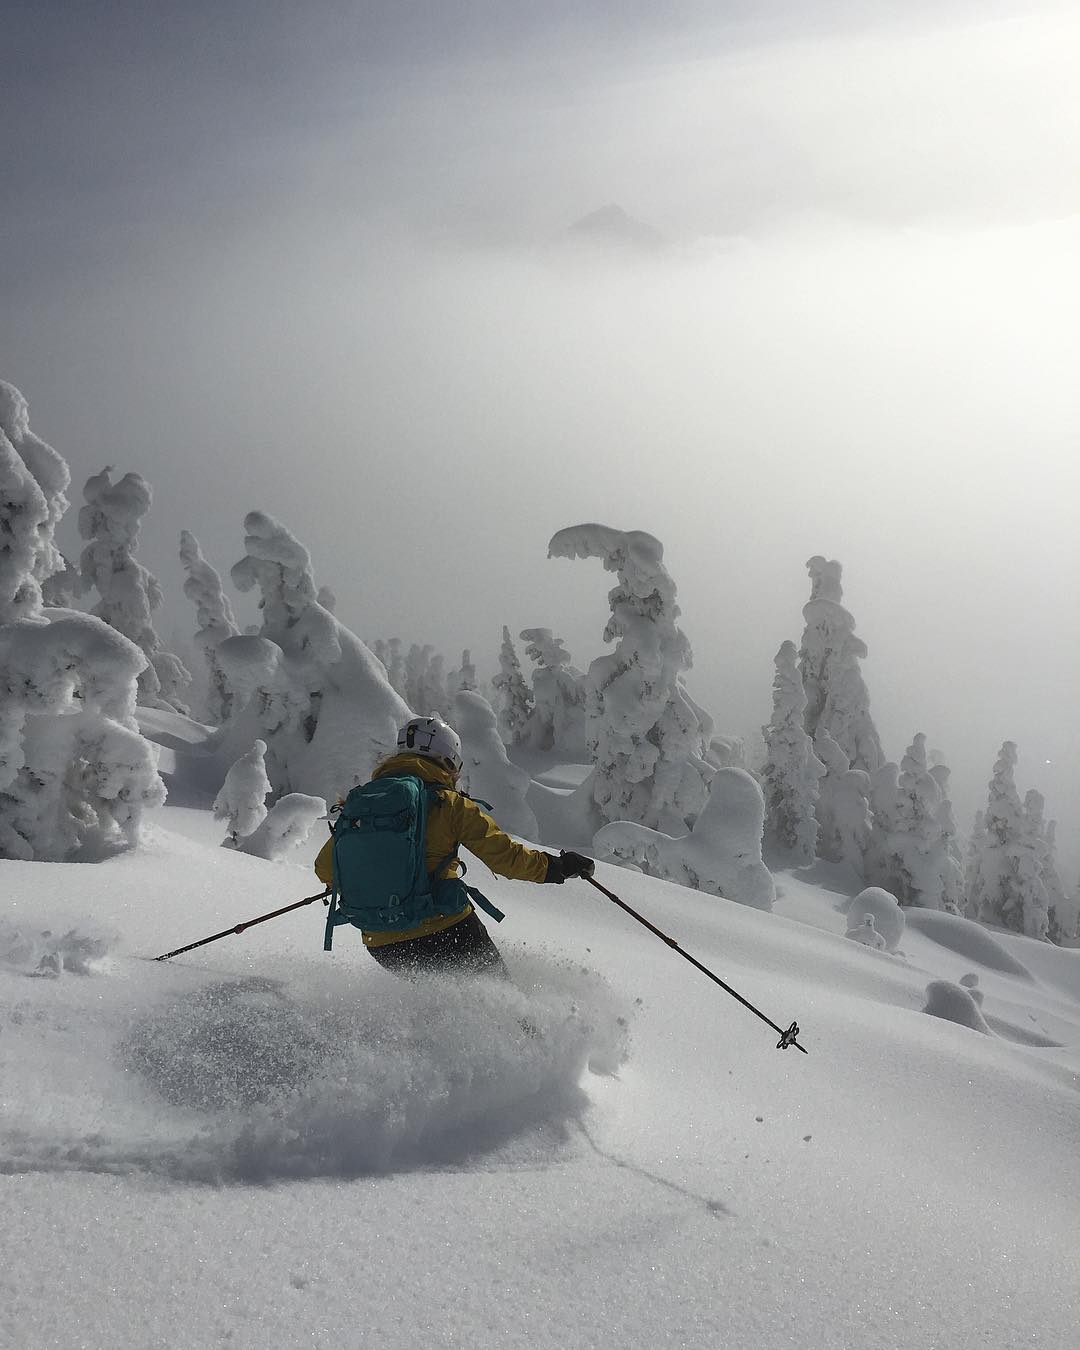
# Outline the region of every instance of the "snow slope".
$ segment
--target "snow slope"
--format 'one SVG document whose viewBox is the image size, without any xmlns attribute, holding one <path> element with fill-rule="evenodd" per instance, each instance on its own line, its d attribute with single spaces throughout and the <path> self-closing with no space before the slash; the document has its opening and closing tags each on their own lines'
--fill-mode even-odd
<svg viewBox="0 0 1080 1350">
<path fill-rule="evenodd" d="M 809 1055 L 774 1050 L 775 1034 L 583 882 L 547 888 L 483 879 L 483 889 L 508 915 L 498 934 L 516 985 L 404 985 L 384 973 L 343 930 L 331 955 L 322 954 L 320 903 L 163 965 L 145 958 L 319 890 L 306 864 L 274 864 L 219 848 L 208 811 L 166 807 L 141 850 L 97 865 L 0 863 L 0 1346 L 150 1350 L 154 1347 L 722 1347 L 726 1350 L 1063 1347 L 1075 1344 L 1080 1224 L 1075 1166 L 1080 1079 L 1080 962 L 1078 954 L 960 924 L 948 932 L 911 921 L 894 956 L 846 940 L 841 895 L 799 873 L 781 875 L 775 913 L 766 914 L 609 866 L 597 875 L 782 1024 L 798 1018 Z M 978 990 L 989 1035 L 923 1012 L 928 983 Z"/>
</svg>

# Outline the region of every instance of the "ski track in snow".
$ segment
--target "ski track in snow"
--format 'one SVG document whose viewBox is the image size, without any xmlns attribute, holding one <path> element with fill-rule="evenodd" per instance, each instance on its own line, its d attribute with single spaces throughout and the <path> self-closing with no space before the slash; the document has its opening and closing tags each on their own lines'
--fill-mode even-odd
<svg viewBox="0 0 1080 1350">
<path fill-rule="evenodd" d="M 587 1103 L 579 1082 L 585 1069 L 612 1074 L 627 1055 L 628 1014 L 598 975 L 565 963 L 533 960 L 515 968 L 516 982 L 434 980 L 406 983 L 372 970 L 362 975 L 295 962 L 256 976 L 208 979 L 198 970 L 175 968 L 171 991 L 131 998 L 131 983 L 99 975 L 97 1004 L 76 1011 L 62 995 L 72 980 L 31 988 L 7 1010 L 5 1020 L 38 1052 L 9 1057 L 4 1066 L 6 1108 L 0 1116 L 0 1172 L 71 1171 L 155 1174 L 178 1180 L 223 1183 L 357 1176 L 435 1165 L 454 1165 L 527 1139 L 532 1155 L 557 1148 Z M 30 974 L 37 947 L 26 940 L 8 950 L 26 955 L 22 974 Z M 37 1075 L 39 1057 L 53 1066 L 46 1082 Z"/>
</svg>

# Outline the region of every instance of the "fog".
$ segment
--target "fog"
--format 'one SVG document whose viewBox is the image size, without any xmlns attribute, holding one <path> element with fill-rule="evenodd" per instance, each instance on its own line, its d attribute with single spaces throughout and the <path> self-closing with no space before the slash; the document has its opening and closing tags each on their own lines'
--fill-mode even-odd
<svg viewBox="0 0 1080 1350">
<path fill-rule="evenodd" d="M 696 658 L 690 685 L 723 730 L 750 736 L 768 716 L 774 651 L 801 633 L 807 558 L 819 552 L 844 562 L 845 599 L 870 650 L 864 669 L 885 750 L 896 759 L 919 729 L 953 768 L 958 821 L 966 831 L 1002 739 L 1020 744 L 1019 787 L 1038 786 L 1058 820 L 1067 880 L 1080 867 L 1076 501 L 1080 398 L 1075 372 L 1080 291 L 1080 19 L 1066 7 L 904 6 L 795 9 L 732 7 L 724 23 L 681 5 L 664 21 L 615 6 L 515 17 L 511 7 L 470 6 L 454 24 L 435 6 L 396 11 L 315 4 L 300 21 L 238 5 L 233 21 L 197 7 L 163 33 L 122 8 L 91 34 L 63 5 L 18 9 L 9 125 L 17 127 L 0 243 L 0 374 L 28 395 L 34 428 L 69 459 L 75 487 L 106 463 L 145 474 L 156 494 L 139 553 L 168 591 L 162 634 L 191 628 L 176 551 L 179 528 L 190 528 L 222 572 L 242 555 L 242 515 L 254 507 L 278 516 L 307 544 L 344 620 L 367 640 L 394 635 L 494 666 L 502 624 L 555 628 L 583 667 L 600 651 L 610 577 L 596 564 L 545 560 L 549 535 L 583 519 L 649 531 L 663 540 Z M 564 227 L 610 200 L 662 232 L 658 251 L 570 243 Z M 61 532 L 68 553 L 78 550 L 73 509 Z"/>
</svg>

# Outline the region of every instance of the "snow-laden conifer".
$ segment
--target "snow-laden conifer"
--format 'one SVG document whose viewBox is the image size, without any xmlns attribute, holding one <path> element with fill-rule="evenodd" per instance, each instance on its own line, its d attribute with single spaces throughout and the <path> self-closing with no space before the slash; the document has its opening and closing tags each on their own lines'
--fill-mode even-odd
<svg viewBox="0 0 1080 1350">
<path fill-rule="evenodd" d="M 864 845 L 862 874 L 865 880 L 899 897 L 905 893 L 902 862 L 898 852 L 901 807 L 899 782 L 900 768 L 894 761 L 885 761 L 869 776 L 869 796 L 870 828 Z"/>
<path fill-rule="evenodd" d="M 523 675 L 519 659 L 508 627 L 504 626 L 502 632 L 502 643 L 499 656 L 499 670 L 492 679 L 493 695 L 493 706 L 496 712 L 499 731 L 505 745 L 512 746 L 519 744 L 524 740 L 533 705 L 532 693 Z"/>
<path fill-rule="evenodd" d="M 241 838 L 253 833 L 267 816 L 265 801 L 272 789 L 265 767 L 266 742 L 257 738 L 251 749 L 231 766 L 213 804 L 214 819 L 226 822 L 226 837 L 223 841 L 224 847 L 237 848 Z"/>
<path fill-rule="evenodd" d="M 964 891 L 963 912 L 964 916 L 974 921 L 979 921 L 981 902 L 980 861 L 987 843 L 986 814 L 980 809 L 975 815 L 972 831 L 967 842 L 964 866 Z"/>
<path fill-rule="evenodd" d="M 963 880 L 954 852 L 951 808 L 941 786 L 943 775 L 933 773 L 928 765 L 925 734 L 918 733 L 909 747 L 897 772 L 895 764 L 884 764 L 873 777 L 871 800 L 873 817 L 866 869 L 868 878 L 892 891 L 903 904 L 959 913 Z"/>
<path fill-rule="evenodd" d="M 583 760 L 586 753 L 586 695 L 584 674 L 572 665 L 571 656 L 564 643 L 547 628 L 532 628 L 521 631 L 520 637 L 526 644 L 526 655 L 536 664 L 532 685 L 532 708 L 523 741 L 535 750 L 556 752 L 574 760 Z"/>
<path fill-rule="evenodd" d="M 1007 740 L 1002 746 L 988 786 L 988 799 L 980 850 L 973 863 L 968 905 L 977 908 L 980 920 L 1003 926 L 1039 939 L 1046 936 L 1048 897 L 1039 869 L 1042 826 L 1042 799 L 1039 793 L 1029 793 L 1026 803 L 1021 803 L 1015 783 L 1016 744 Z"/>
<path fill-rule="evenodd" d="M 445 718 L 447 705 L 447 693 L 444 657 L 428 644 L 422 645 L 412 644 L 404 663 L 405 697 L 411 708 L 420 716 L 435 715 Z"/>
<path fill-rule="evenodd" d="M 406 695 L 406 670 L 401 638 L 393 637 L 386 641 L 386 655 L 385 666 L 389 683 L 396 693 L 407 702 Z"/>
<path fill-rule="evenodd" d="M 218 647 L 219 658 L 239 700 L 244 690 L 244 701 L 217 739 L 219 754 L 240 753 L 258 737 L 267 743 L 266 769 L 276 795 L 298 792 L 331 800 L 369 777 L 378 759 L 395 748 L 397 729 L 408 719 L 409 709 L 390 686 L 383 667 L 359 639 L 319 603 L 308 551 L 282 524 L 261 512 L 251 512 L 245 519 L 245 556 L 232 568 L 232 579 L 240 590 L 259 589 L 262 624 L 260 634 L 226 638 Z"/>
<path fill-rule="evenodd" d="M 1056 820 L 1049 820 L 1042 831 L 1039 850 L 1039 868 L 1041 877 L 1047 893 L 1048 905 L 1047 924 L 1047 937 L 1057 944 L 1064 935 L 1064 924 L 1069 906 L 1063 883 L 1058 869 L 1056 851 Z"/>
<path fill-rule="evenodd" d="M 827 772 L 818 782 L 818 802 L 816 808 L 818 823 L 818 855 L 825 860 L 850 866 L 858 877 L 863 877 L 871 826 L 870 808 L 871 778 L 865 771 L 849 768 L 847 756 L 827 732 L 819 731 L 814 741 L 815 753 Z"/>
<path fill-rule="evenodd" d="M 445 719 L 447 713 L 448 699 L 444 656 L 436 650 L 430 658 L 420 683 L 421 715 L 436 715 Z"/>
<path fill-rule="evenodd" d="M 1015 769 L 1017 762 L 1017 748 L 1014 742 L 1006 741 L 1002 745 L 988 785 L 988 802 L 982 818 L 978 852 L 972 857 L 969 878 L 968 907 L 984 922 L 1003 924 L 1005 909 L 1012 906 L 1016 880 L 1010 854 L 1021 827 L 1023 810 L 1015 784 Z"/>
<path fill-rule="evenodd" d="M 825 767 L 814 753 L 813 744 L 805 730 L 804 719 L 806 696 L 797 668 L 797 651 L 793 642 L 785 640 L 776 655 L 773 689 L 773 712 L 769 724 L 762 728 L 766 749 L 766 761 L 760 779 L 765 799 L 765 839 L 772 845 L 791 852 L 799 863 L 808 864 L 814 861 L 818 828 L 816 809 L 819 796 L 819 782 L 825 773 Z"/>
<path fill-rule="evenodd" d="M 165 795 L 149 744 L 141 737 L 134 717 L 136 681 L 147 660 L 135 645 L 94 616 L 42 605 L 42 586 L 64 563 L 54 541 L 54 530 L 67 504 L 68 466 L 58 453 L 30 431 L 27 402 L 13 385 L 0 382 L 0 708 L 0 857 L 58 861 L 91 859 L 137 842 L 143 811 L 162 802 Z"/>
<path fill-rule="evenodd" d="M 1016 866 L 1020 881 L 1019 902 L 1011 918 L 1011 925 L 1031 937 L 1046 939 L 1048 935 L 1050 896 L 1046 882 L 1046 844 L 1045 801 L 1041 793 L 1031 788 L 1025 795 L 1023 806 L 1022 828 L 1016 851 Z"/>
<path fill-rule="evenodd" d="M 466 649 L 462 651 L 461 665 L 449 673 L 446 680 L 447 696 L 451 699 L 460 691 L 474 692 L 478 689 L 478 685 L 475 667 L 472 661 L 470 651 Z"/>
<path fill-rule="evenodd" d="M 139 678 L 140 702 L 188 712 L 182 696 L 191 678 L 177 656 L 165 650 L 153 625 L 153 611 L 161 604 L 162 594 L 158 581 L 135 557 L 141 521 L 153 501 L 150 487 L 140 474 L 129 472 L 114 485 L 108 468 L 88 479 L 83 490 L 86 504 L 80 510 L 78 521 L 81 538 L 87 541 L 80 558 L 80 577 L 82 590 L 96 589 L 100 598 L 92 612 L 136 644 L 145 654 L 149 663 Z"/>
<path fill-rule="evenodd" d="M 965 862 L 951 798 L 950 786 L 951 772 L 939 750 L 930 751 L 931 766 L 929 771 L 937 783 L 941 796 L 941 801 L 938 811 L 939 824 L 952 864 L 950 874 L 951 882 L 945 907 L 947 911 L 959 914 L 963 913 L 966 899 L 966 885 Z"/>
<path fill-rule="evenodd" d="M 61 554 L 61 569 L 51 576 L 45 578 L 41 584 L 43 602 L 47 606 L 57 608 L 70 608 L 79 594 L 80 586 L 79 571 L 65 555 Z"/>
<path fill-rule="evenodd" d="M 404 697 L 409 706 L 419 715 L 427 715 L 423 702 L 427 695 L 428 668 L 434 652 L 433 646 L 412 644 L 405 660 L 405 673 L 406 685 Z"/>
<path fill-rule="evenodd" d="M 63 568 L 63 559 L 54 542 L 54 530 L 67 505 L 69 474 L 65 461 L 30 430 L 28 404 L 15 386 L 0 380 L 0 624 L 39 614 L 42 603 L 41 584 Z"/>
<path fill-rule="evenodd" d="M 763 910 L 771 910 L 775 895 L 775 884 L 761 857 L 765 803 L 760 787 L 750 773 L 738 768 L 718 769 L 712 780 L 707 800 L 690 832 L 677 837 L 627 821 L 610 822 L 597 832 L 592 843 L 598 856 L 610 856 L 635 864 L 652 875 Z"/>
<path fill-rule="evenodd" d="M 196 537 L 186 530 L 180 534 L 180 559 L 187 573 L 183 591 L 196 607 L 199 626 L 195 634 L 195 641 L 203 651 L 208 670 L 207 713 L 212 723 L 221 724 L 231 715 L 233 696 L 217 654 L 219 644 L 228 637 L 240 634 L 229 598 L 224 594 L 220 574 L 206 561 Z"/>
<path fill-rule="evenodd" d="M 808 734 L 815 739 L 820 728 L 840 746 L 852 768 L 872 773 L 885 761 L 869 705 L 869 697 L 860 669 L 860 661 L 868 654 L 865 644 L 854 634 L 854 618 L 842 605 L 841 563 L 815 555 L 807 564 L 811 580 L 811 597 L 804 609 L 805 627 L 800 654 L 800 670 L 807 696 L 805 723 Z"/>
<path fill-rule="evenodd" d="M 537 821 L 526 801 L 530 779 L 525 771 L 510 763 L 498 729 L 496 715 L 490 704 L 476 691 L 461 690 L 455 695 L 451 720 L 462 741 L 463 768 L 460 781 L 464 791 L 491 803 L 493 817 L 503 829 L 531 840 L 539 838 Z"/>
<path fill-rule="evenodd" d="M 587 784 L 596 810 L 604 820 L 630 820 L 675 836 L 684 832 L 704 807 L 708 769 L 703 759 L 712 732 L 686 694 L 680 676 L 692 666 L 691 644 L 679 627 L 675 584 L 663 563 L 663 546 L 648 533 L 619 531 L 603 525 L 585 524 L 560 531 L 550 542 L 549 555 L 572 558 L 596 557 L 618 578 L 609 595 L 611 614 L 603 639 L 616 642 L 615 652 L 597 658 L 590 666 L 586 686 L 587 740 L 596 765 Z"/>
</svg>

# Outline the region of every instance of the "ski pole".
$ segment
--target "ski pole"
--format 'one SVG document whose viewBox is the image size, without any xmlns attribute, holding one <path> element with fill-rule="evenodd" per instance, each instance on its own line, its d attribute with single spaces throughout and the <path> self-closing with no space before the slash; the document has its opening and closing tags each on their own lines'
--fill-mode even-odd
<svg viewBox="0 0 1080 1350">
<path fill-rule="evenodd" d="M 583 878 L 663 941 L 767 1024 L 781 1036 L 776 1048 L 785 1049 L 792 1045 L 804 1053 L 809 1053 L 796 1039 L 800 1032 L 798 1024 L 794 1021 L 786 1032 L 713 972 L 680 947 L 676 940 L 667 935 L 591 876 Z"/>
<path fill-rule="evenodd" d="M 248 928 L 282 915 L 321 899 L 325 900 L 332 892 L 328 889 L 317 895 L 311 896 L 225 930 L 154 958 L 158 961 L 163 961 L 203 946 L 231 935 L 239 935 Z"/>
</svg>

